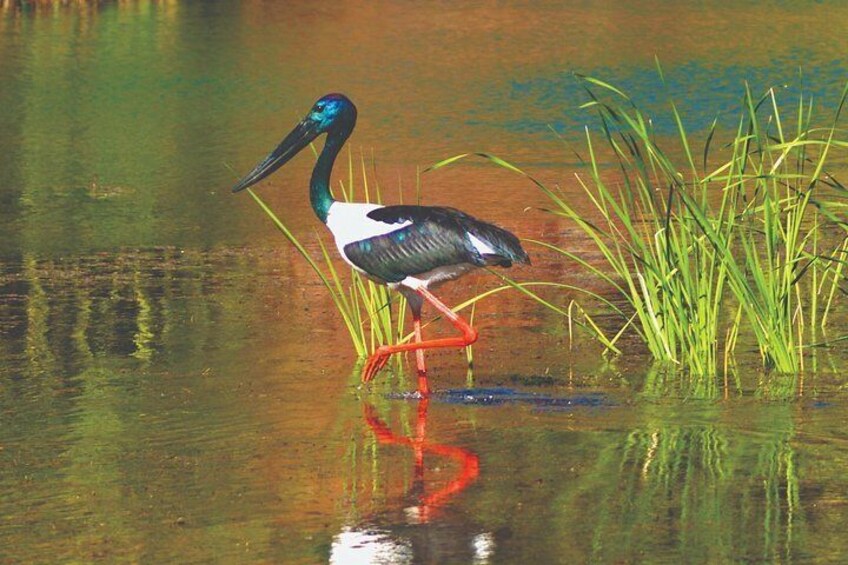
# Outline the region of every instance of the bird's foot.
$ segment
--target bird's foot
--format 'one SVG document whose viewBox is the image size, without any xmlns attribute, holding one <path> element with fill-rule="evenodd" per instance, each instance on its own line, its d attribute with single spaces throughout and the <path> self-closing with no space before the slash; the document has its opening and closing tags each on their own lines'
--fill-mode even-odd
<svg viewBox="0 0 848 565">
<path fill-rule="evenodd" d="M 361 379 L 363 383 L 370 382 L 376 375 L 386 364 L 391 354 L 385 347 L 379 347 L 368 359 L 365 364 L 361 374 Z"/>
</svg>

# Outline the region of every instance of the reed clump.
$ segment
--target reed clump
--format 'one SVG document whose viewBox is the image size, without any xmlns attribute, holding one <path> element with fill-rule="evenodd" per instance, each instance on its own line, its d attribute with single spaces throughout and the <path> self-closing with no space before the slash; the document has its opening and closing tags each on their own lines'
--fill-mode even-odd
<svg viewBox="0 0 848 565">
<path fill-rule="evenodd" d="M 395 345 L 411 338 L 403 333 L 406 311 L 406 300 L 399 294 L 392 296 L 385 286 L 376 284 L 351 268 L 342 273 L 334 266 L 332 243 L 328 246 L 321 234 L 316 234 L 320 256 L 313 257 L 304 244 L 253 190 L 247 189 L 252 197 L 310 267 L 325 288 L 342 320 L 359 358 L 365 357 L 383 345 Z M 339 181 L 338 188 L 345 201 L 381 202 L 381 195 L 379 184 L 369 185 L 367 161 L 364 156 L 360 159 L 358 176 L 352 153 L 348 152 L 348 173 L 346 181 Z"/>
<path fill-rule="evenodd" d="M 827 323 L 843 282 L 848 238 L 833 194 L 847 191 L 829 172 L 828 164 L 835 150 L 848 148 L 837 126 L 848 92 L 844 89 L 831 122 L 825 127 L 812 126 L 813 100 L 801 94 L 789 111 L 781 106 L 774 88 L 757 97 L 746 86 L 732 138 L 719 143 L 718 119 L 712 121 L 699 152 L 672 99 L 668 104 L 676 133 L 662 138 L 655 130 L 654 122 L 624 91 L 594 77 L 576 76 L 589 97 L 583 108 L 596 114 L 600 133 L 585 128 L 585 157 L 574 178 L 585 196 L 578 205 L 559 187 L 550 187 L 513 165 L 489 154 L 475 154 L 530 179 L 551 201 L 549 212 L 578 227 L 603 258 L 601 265 L 592 264 L 566 247 L 539 240 L 528 240 L 575 263 L 607 283 L 611 291 L 602 297 L 584 288 L 548 282 L 600 302 L 622 322 L 611 328 L 592 319 L 589 306 L 562 308 L 529 288 L 538 283 L 512 284 L 547 307 L 571 319 L 579 312 L 583 327 L 597 337 L 608 351 L 619 353 L 617 343 L 627 330 L 636 334 L 656 360 L 698 375 L 727 374 L 734 361 L 739 335 L 751 336 L 764 369 L 795 374 L 805 369 L 805 353 L 827 342 Z M 461 155 L 438 163 L 440 167 L 467 156 Z"/>
<path fill-rule="evenodd" d="M 774 88 L 756 98 L 746 86 L 732 139 L 719 145 L 715 119 L 698 154 L 673 100 L 668 103 L 677 135 L 662 141 L 652 122 L 621 89 L 591 77 L 578 77 L 590 98 L 584 107 L 596 111 L 601 127 L 601 138 L 614 157 L 616 175 L 602 175 L 594 136 L 586 128 L 587 172 L 575 175 L 593 209 L 591 222 L 557 191 L 547 191 L 555 205 L 554 213 L 578 225 L 602 254 L 609 270 L 593 267 L 566 249 L 556 250 L 603 278 L 631 305 L 633 314 L 628 319 L 655 359 L 674 363 L 695 374 L 710 375 L 729 370 L 741 332 L 751 333 L 765 369 L 790 373 L 804 370 L 805 351 L 825 338 L 828 318 L 842 280 L 847 239 L 843 228 L 839 237 L 828 237 L 825 226 L 844 226 L 831 195 L 845 189 L 828 171 L 828 161 L 835 149 L 848 147 L 837 126 L 848 91 L 844 89 L 831 122 L 825 127 L 812 126 L 813 102 L 802 94 L 791 111 L 781 107 Z"/>
</svg>

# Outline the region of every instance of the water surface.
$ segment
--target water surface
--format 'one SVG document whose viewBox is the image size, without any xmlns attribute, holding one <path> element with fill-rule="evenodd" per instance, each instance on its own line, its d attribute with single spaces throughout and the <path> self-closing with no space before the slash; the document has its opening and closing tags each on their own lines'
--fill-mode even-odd
<svg viewBox="0 0 848 565">
<path fill-rule="evenodd" d="M 760 375 L 754 358 L 742 362 L 737 380 L 674 379 L 648 366 L 643 350 L 625 340 L 625 357 L 605 360 L 597 344 L 580 339 L 569 349 L 566 324 L 516 294 L 503 293 L 478 305 L 474 318 L 481 333 L 470 375 L 462 352 L 440 352 L 428 356 L 436 395 L 427 404 L 404 395 L 415 383 L 402 366 L 382 373 L 372 387 L 359 386 L 357 360 L 331 304 L 308 270 L 245 195 L 229 195 L 232 182 L 271 148 L 320 94 L 346 91 L 359 106 L 359 124 L 350 144 L 355 162 L 364 154 L 388 202 L 415 199 L 417 169 L 457 153 L 480 150 L 506 157 L 577 198 L 575 146 L 591 116 L 577 108 L 585 100 L 572 71 L 611 79 L 652 112 L 673 95 L 692 130 L 704 129 L 715 116 L 730 121 L 746 80 L 756 92 L 777 84 L 789 101 L 803 87 L 831 110 L 842 84 L 848 7 L 840 3 L 645 2 L 444 4 L 378 3 L 144 2 L 0 11 L 0 466 L 0 561 L 9 562 L 410 562 L 838 561 L 846 548 L 848 435 L 845 430 L 846 388 L 840 351 L 820 351 L 815 373 L 802 376 Z M 527 237 L 556 240 L 583 254 L 590 246 L 549 216 L 525 208 L 545 202 L 526 181 L 484 163 L 471 161 L 423 176 L 423 201 L 462 207 Z M 318 225 L 305 201 L 311 158 L 306 154 L 259 189 L 314 251 Z M 514 275 L 598 285 L 556 258 L 535 250 L 533 266 Z M 482 273 L 443 290 L 448 304 L 498 284 Z M 655 55 L 665 68 L 665 87 L 655 73 Z"/>
</svg>

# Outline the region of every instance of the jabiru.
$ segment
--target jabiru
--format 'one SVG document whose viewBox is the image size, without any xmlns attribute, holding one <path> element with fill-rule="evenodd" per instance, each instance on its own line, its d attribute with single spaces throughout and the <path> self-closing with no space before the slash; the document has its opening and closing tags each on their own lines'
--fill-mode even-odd
<svg viewBox="0 0 848 565">
<path fill-rule="evenodd" d="M 383 205 L 335 201 L 330 190 L 331 171 L 337 155 L 355 127 L 358 109 L 344 94 L 329 94 L 320 98 L 306 115 L 269 155 L 233 187 L 232 192 L 238 192 L 257 183 L 286 163 L 319 136 L 326 133 L 326 141 L 312 172 L 310 187 L 310 201 L 315 214 L 329 228 L 341 256 L 350 266 L 371 279 L 401 293 L 407 300 L 412 312 L 415 342 L 379 347 L 367 360 L 361 372 L 362 382 L 370 382 L 393 353 L 415 351 L 418 376 L 418 394 L 426 397 L 430 392 L 424 359 L 424 349 L 448 347 L 464 347 L 476 342 L 478 332 L 430 292 L 430 288 L 438 283 L 454 279 L 474 268 L 488 266 L 510 267 L 514 263 L 530 264 L 530 259 L 516 236 L 504 229 L 479 220 L 454 208 L 410 205 Z M 421 309 L 426 300 L 462 333 L 457 337 L 423 340 L 421 330 Z"/>
</svg>

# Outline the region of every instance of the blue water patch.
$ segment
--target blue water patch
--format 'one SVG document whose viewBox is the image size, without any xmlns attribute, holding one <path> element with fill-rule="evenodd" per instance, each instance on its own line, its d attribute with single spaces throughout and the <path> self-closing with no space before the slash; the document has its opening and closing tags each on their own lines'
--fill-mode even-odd
<svg viewBox="0 0 848 565">
<path fill-rule="evenodd" d="M 443 402 L 449 404 L 476 405 L 485 406 L 499 406 L 511 404 L 524 404 L 531 405 L 538 409 L 548 411 L 562 411 L 585 407 L 599 407 L 615 405 L 607 396 L 599 393 L 593 393 L 569 396 L 555 396 L 532 392 L 525 392 L 503 387 L 494 387 L 490 388 L 475 388 L 453 389 L 433 392 L 430 397 L 431 401 Z M 421 398 L 415 393 L 409 394 L 389 394 L 389 398 L 414 399 Z"/>
<path fill-rule="evenodd" d="M 648 65 L 633 67 L 603 67 L 574 70 L 609 83 L 627 94 L 640 109 L 654 120 L 655 131 L 662 136 L 676 134 L 676 127 L 668 102 L 674 100 L 688 132 L 706 131 L 717 117 L 719 127 L 734 128 L 739 118 L 746 82 L 756 100 L 774 86 L 778 103 L 788 113 L 796 112 L 799 94 L 803 93 L 805 100 L 812 98 L 819 111 L 833 111 L 837 107 L 841 90 L 848 78 L 842 60 L 813 61 L 813 55 L 800 48 L 790 56 L 775 59 L 765 66 L 730 64 L 723 65 L 695 60 L 663 67 L 664 85 L 655 67 Z M 483 101 L 467 120 L 470 125 L 494 127 L 516 133 L 549 134 L 551 129 L 568 137 L 582 132 L 583 126 L 594 124 L 594 112 L 579 108 L 590 99 L 582 84 L 570 70 L 558 70 L 551 74 L 510 81 L 494 91 L 500 93 Z M 603 88 L 587 84 L 598 94 L 609 94 Z M 509 116 L 496 124 L 494 116 Z M 511 106 L 511 111 L 503 112 L 503 105 Z"/>
</svg>

